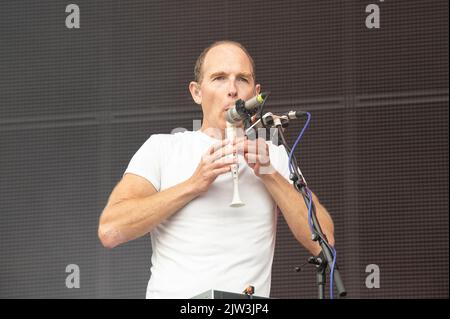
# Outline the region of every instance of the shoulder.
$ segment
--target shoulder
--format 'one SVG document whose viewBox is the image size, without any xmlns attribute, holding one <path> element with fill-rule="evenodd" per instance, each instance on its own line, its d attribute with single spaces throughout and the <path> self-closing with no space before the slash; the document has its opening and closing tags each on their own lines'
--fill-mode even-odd
<svg viewBox="0 0 450 319">
<path fill-rule="evenodd" d="M 268 141 L 269 149 L 269 153 L 270 159 L 275 168 L 279 171 L 285 173 L 287 168 L 288 168 L 288 154 L 286 148 L 282 145 L 278 145 L 274 144 L 270 141 Z"/>
<path fill-rule="evenodd" d="M 179 132 L 172 134 L 153 134 L 149 136 L 142 146 L 145 149 L 174 149 L 181 146 L 185 146 L 193 143 L 199 138 L 194 132 L 190 131 L 185 131 L 183 132 Z"/>
<path fill-rule="evenodd" d="M 267 143 L 269 147 L 269 151 L 271 152 L 275 152 L 277 154 L 286 154 L 286 148 L 282 145 L 277 145 L 273 143 L 273 142 L 269 140 Z"/>
<path fill-rule="evenodd" d="M 154 134 L 150 135 L 146 141 L 146 143 L 162 143 L 166 142 L 172 143 L 189 140 L 195 138 L 195 136 L 194 132 L 190 131 L 185 131 L 183 132 L 179 132 L 171 134 Z"/>
</svg>

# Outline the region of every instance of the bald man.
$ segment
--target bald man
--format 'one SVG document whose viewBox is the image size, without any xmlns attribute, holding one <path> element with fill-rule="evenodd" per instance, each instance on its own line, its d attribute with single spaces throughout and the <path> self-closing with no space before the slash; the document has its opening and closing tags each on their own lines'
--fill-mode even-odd
<svg viewBox="0 0 450 319">
<path fill-rule="evenodd" d="M 201 53 L 194 68 L 194 81 L 189 83 L 189 90 L 194 101 L 202 107 L 203 117 L 201 129 L 173 134 L 157 134 L 150 136 L 132 158 L 120 181 L 113 190 L 100 218 L 98 236 L 105 247 L 112 248 L 150 233 L 152 247 L 151 274 L 147 289 L 146 298 L 190 298 L 209 289 L 214 289 L 240 293 L 250 285 L 254 287 L 256 295 L 270 297 L 270 292 L 272 264 L 274 253 L 278 206 L 295 238 L 315 256 L 321 252 L 320 245 L 312 241 L 307 216 L 307 207 L 289 179 L 288 157 L 284 148 L 261 139 L 253 140 L 241 139 L 229 141 L 225 139 L 226 112 L 239 99 L 247 100 L 260 92 L 260 85 L 255 83 L 255 67 L 253 59 L 241 44 L 231 41 L 220 41 L 212 44 Z M 334 232 L 332 218 L 313 193 L 317 217 L 330 244 L 334 245 Z M 240 195 L 246 206 L 230 207 L 233 185 L 230 167 L 234 164 L 239 164 L 239 181 Z M 236 157 L 226 156 L 238 152 Z"/>
</svg>

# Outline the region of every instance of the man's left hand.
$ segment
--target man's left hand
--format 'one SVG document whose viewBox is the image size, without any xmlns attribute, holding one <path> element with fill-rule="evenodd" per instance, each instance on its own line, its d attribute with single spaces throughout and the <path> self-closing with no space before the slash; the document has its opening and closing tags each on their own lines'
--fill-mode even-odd
<svg viewBox="0 0 450 319">
<path fill-rule="evenodd" d="M 269 149 L 268 145 L 264 139 L 260 138 L 254 140 L 250 140 L 245 137 L 236 140 L 236 145 L 237 153 L 243 155 L 247 163 L 253 170 L 256 176 L 261 177 L 265 174 L 271 174 L 275 173 L 275 169 L 271 165 L 269 153 Z"/>
</svg>

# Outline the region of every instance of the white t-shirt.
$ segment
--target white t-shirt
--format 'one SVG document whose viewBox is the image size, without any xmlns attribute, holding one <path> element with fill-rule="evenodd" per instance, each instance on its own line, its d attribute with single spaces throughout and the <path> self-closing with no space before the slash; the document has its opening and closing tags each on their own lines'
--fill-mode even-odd
<svg viewBox="0 0 450 319">
<path fill-rule="evenodd" d="M 240 293 L 250 285 L 255 286 L 255 295 L 268 297 L 270 293 L 271 272 L 275 243 L 277 211 L 276 204 L 260 179 L 246 163 L 244 158 L 239 154 L 239 191 L 241 199 L 246 205 L 242 207 L 230 207 L 233 191 L 232 173 L 221 174 L 210 186 L 207 192 L 196 198 L 151 231 L 152 255 L 151 275 L 147 289 L 146 298 L 190 298 L 207 290 L 212 289 Z M 133 156 L 125 173 L 132 173 L 146 178 L 158 191 L 162 191 L 186 180 L 192 176 L 206 150 L 219 141 L 200 131 L 187 131 L 174 134 L 160 134 L 152 135 Z M 289 180 L 288 158 L 284 147 L 268 142 L 271 164 L 282 176 Z"/>
</svg>

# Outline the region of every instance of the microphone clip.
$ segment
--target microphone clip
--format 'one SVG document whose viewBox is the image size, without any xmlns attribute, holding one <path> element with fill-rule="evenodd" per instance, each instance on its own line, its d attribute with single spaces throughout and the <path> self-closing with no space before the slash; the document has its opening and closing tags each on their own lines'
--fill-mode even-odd
<svg viewBox="0 0 450 319">
<path fill-rule="evenodd" d="M 238 99 L 235 103 L 235 109 L 238 114 L 239 114 L 241 118 L 247 119 L 254 115 L 257 111 L 257 108 L 248 109 L 245 107 L 246 103 L 244 100 L 240 99 Z"/>
</svg>

